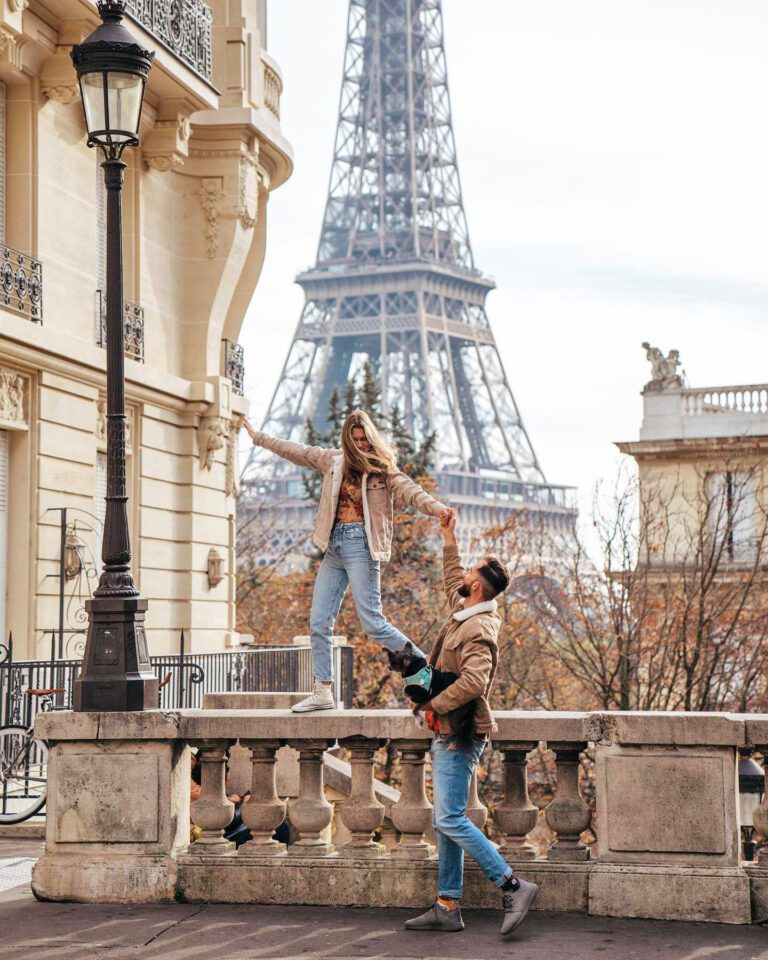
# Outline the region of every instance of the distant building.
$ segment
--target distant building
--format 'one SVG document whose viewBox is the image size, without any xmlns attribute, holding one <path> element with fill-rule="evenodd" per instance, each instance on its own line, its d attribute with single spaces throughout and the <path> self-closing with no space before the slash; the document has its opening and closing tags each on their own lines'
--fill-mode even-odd
<svg viewBox="0 0 768 960">
<path fill-rule="evenodd" d="M 676 566 L 717 562 L 720 572 L 745 570 L 768 562 L 768 545 L 765 534 L 768 511 L 768 384 L 693 388 L 685 385 L 676 370 L 679 362 L 676 350 L 664 357 L 659 350 L 644 343 L 652 368 L 652 378 L 643 390 L 643 420 L 638 441 L 618 443 L 619 450 L 634 457 L 638 467 L 641 505 L 640 562 L 668 570 Z"/>
<path fill-rule="evenodd" d="M 171 7 L 128 1 L 128 27 L 156 56 L 148 82 L 137 150 L 128 150 L 123 209 L 126 383 L 130 436 L 128 479 L 134 579 L 150 606 L 146 621 L 153 654 L 176 648 L 182 627 L 190 650 L 216 650 L 235 642 L 234 579 L 236 436 L 247 406 L 243 395 L 243 357 L 236 340 L 264 261 L 267 195 L 291 175 L 291 153 L 279 123 L 280 72 L 266 51 L 266 0 L 208 5 L 198 0 Z M 60 517 L 67 508 L 64 654 L 77 654 L 85 598 L 92 592 L 98 570 L 105 483 L 105 352 L 103 348 L 105 269 L 105 192 L 99 154 L 86 148 L 84 119 L 69 51 L 99 23 L 95 4 L 87 0 L 0 3 L 0 639 L 13 630 L 16 658 L 49 654 L 51 630 L 59 629 Z"/>
</svg>

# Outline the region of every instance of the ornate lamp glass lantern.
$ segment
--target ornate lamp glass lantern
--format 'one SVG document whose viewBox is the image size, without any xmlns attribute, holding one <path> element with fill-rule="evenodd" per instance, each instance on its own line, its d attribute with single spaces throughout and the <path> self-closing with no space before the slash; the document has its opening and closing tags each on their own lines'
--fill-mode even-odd
<svg viewBox="0 0 768 960">
<path fill-rule="evenodd" d="M 765 788 L 765 772 L 752 756 L 752 748 L 746 748 L 739 751 L 738 775 L 739 791 L 740 820 L 742 836 L 743 857 L 747 861 L 754 860 L 756 847 L 755 836 L 754 812 L 761 804 L 764 798 Z"/>
<path fill-rule="evenodd" d="M 119 158 L 125 146 L 138 146 L 138 130 L 145 85 L 154 54 L 140 46 L 121 22 L 125 11 L 124 0 L 101 0 L 97 5 L 103 22 L 84 42 L 74 47 L 71 55 L 78 76 L 88 132 L 88 146 L 100 146 L 107 158 Z"/>
</svg>

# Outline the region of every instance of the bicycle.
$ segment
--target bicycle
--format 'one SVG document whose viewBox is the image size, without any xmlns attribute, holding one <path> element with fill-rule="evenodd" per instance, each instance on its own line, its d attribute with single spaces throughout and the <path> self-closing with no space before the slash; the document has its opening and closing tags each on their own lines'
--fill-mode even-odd
<svg viewBox="0 0 768 960">
<path fill-rule="evenodd" d="M 44 807 L 46 796 L 47 764 L 48 749 L 45 741 L 35 738 L 33 726 L 27 727 L 19 724 L 0 727 L 0 825 L 21 823 L 38 813 Z M 67 692 L 63 688 L 34 689 L 30 688 L 25 691 L 25 695 L 40 697 L 39 714 L 57 709 L 53 696 Z"/>
<path fill-rule="evenodd" d="M 45 741 L 34 736 L 34 727 L 16 724 L 0 727 L 0 825 L 16 824 L 23 822 L 41 811 L 45 804 L 46 794 L 48 746 Z M 27 696 L 37 696 L 41 698 L 38 713 L 45 713 L 54 710 L 68 710 L 68 706 L 54 704 L 54 695 L 67 693 L 65 688 L 29 689 L 25 691 Z M 160 690 L 170 681 L 173 674 L 169 671 L 159 685 Z"/>
</svg>

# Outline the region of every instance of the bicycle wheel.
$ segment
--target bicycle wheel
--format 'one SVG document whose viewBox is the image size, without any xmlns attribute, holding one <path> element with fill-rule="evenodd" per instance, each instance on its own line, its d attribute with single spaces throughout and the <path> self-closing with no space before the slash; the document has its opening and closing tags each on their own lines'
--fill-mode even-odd
<svg viewBox="0 0 768 960">
<path fill-rule="evenodd" d="M 41 810 L 45 803 L 47 767 L 47 746 L 43 741 L 34 739 L 30 730 L 20 725 L 0 727 L 0 824 L 10 824 L 22 822 Z"/>
</svg>

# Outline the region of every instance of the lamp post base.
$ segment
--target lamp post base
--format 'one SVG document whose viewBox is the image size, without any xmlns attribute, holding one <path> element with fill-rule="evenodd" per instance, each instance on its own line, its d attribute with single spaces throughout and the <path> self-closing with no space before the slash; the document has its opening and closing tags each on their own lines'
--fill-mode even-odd
<svg viewBox="0 0 768 960">
<path fill-rule="evenodd" d="M 95 597 L 85 603 L 90 618 L 81 674 L 74 684 L 73 707 L 76 711 L 90 712 L 156 709 L 158 705 L 158 680 L 149 661 L 144 624 L 147 601 L 138 597 Z"/>
</svg>

